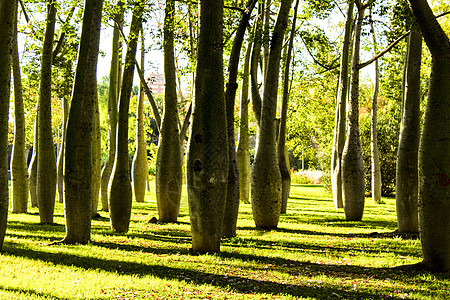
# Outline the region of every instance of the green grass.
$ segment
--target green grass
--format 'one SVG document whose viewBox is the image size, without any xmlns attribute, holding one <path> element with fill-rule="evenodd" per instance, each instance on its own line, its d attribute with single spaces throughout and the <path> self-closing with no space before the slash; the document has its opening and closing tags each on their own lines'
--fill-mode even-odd
<svg viewBox="0 0 450 300">
<path fill-rule="evenodd" d="M 70 246 L 50 243 L 61 239 L 64 235 L 63 207 L 57 203 L 55 226 L 40 226 L 36 209 L 31 209 L 29 214 L 10 214 L 4 252 L 0 256 L 0 299 L 283 299 L 450 299 L 450 275 L 400 271 L 391 267 L 418 262 L 422 259 L 419 240 L 404 240 L 390 233 L 396 229 L 395 200 L 386 198 L 383 205 L 373 205 L 368 198 L 362 222 L 347 222 L 342 211 L 336 211 L 331 200 L 320 186 L 293 185 L 287 214 L 280 218 L 279 229 L 271 231 L 255 230 L 250 205 L 241 205 L 236 238 L 224 240 L 221 254 L 196 256 L 189 254 L 190 232 L 188 210 L 184 196 L 178 224 L 154 224 L 146 222 L 153 216 L 157 216 L 156 202 L 152 191 L 144 204 L 134 203 L 131 226 L 128 234 L 120 235 L 111 233 L 106 213 L 102 212 L 102 218 L 92 222 L 92 242 L 87 245 Z"/>
</svg>

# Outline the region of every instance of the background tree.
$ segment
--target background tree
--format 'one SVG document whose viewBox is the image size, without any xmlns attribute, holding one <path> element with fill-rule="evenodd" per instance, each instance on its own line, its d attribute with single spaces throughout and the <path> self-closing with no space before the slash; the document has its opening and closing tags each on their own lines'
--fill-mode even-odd
<svg viewBox="0 0 450 300">
<path fill-rule="evenodd" d="M 27 211 L 29 187 L 25 143 L 26 143 L 25 132 L 24 107 L 23 102 L 22 83 L 20 61 L 18 48 L 17 29 L 18 16 L 16 11 L 15 15 L 14 34 L 14 40 L 12 44 L 12 66 L 14 90 L 14 136 L 11 161 L 11 179 L 12 213 L 26 213 Z"/>
<path fill-rule="evenodd" d="M 102 168 L 101 161 L 101 141 L 100 122 L 100 118 L 98 97 L 98 93 L 95 93 L 93 109 L 92 137 L 92 201 L 92 217 L 95 218 L 99 216 L 98 211 L 99 195 L 101 184 L 101 172 Z"/>
<path fill-rule="evenodd" d="M 109 206 L 112 230 L 122 233 L 128 230 L 131 215 L 132 193 L 130 178 L 130 174 L 128 148 L 128 116 L 135 65 L 135 58 L 137 50 L 137 43 L 141 27 L 144 2 L 140 0 L 134 2 L 133 16 L 131 23 L 124 68 L 119 102 L 116 153 L 111 177 L 108 188 L 109 200 Z"/>
<path fill-rule="evenodd" d="M 0 168 L 0 250 L 2 249 L 7 226 L 8 207 L 9 203 L 8 178 L 8 122 L 10 94 L 10 83 L 12 59 L 12 48 L 14 29 L 14 22 L 16 11 L 17 1 L 5 0 L 0 0 L 0 24 L 2 29 L 0 33 L 0 154 L 2 158 Z"/>
<path fill-rule="evenodd" d="M 228 148 L 226 114 L 226 108 L 224 99 L 223 54 L 223 0 L 200 1 L 200 28 L 197 52 L 197 61 L 195 85 L 195 94 L 191 128 L 189 140 L 186 166 L 188 198 L 191 223 L 192 245 L 192 251 L 202 253 L 220 251 L 220 241 L 222 234 L 223 215 L 226 198 L 228 171 Z"/>
<path fill-rule="evenodd" d="M 53 219 L 56 191 L 56 156 L 53 142 L 52 129 L 52 120 L 51 115 L 52 105 L 51 101 L 52 97 L 52 75 L 53 43 L 55 30 L 56 14 L 56 0 L 47 0 L 47 14 L 46 27 L 42 51 L 41 74 L 39 92 L 39 108 L 37 117 L 38 131 L 36 192 L 38 203 L 39 212 L 42 224 L 53 224 Z"/>
<path fill-rule="evenodd" d="M 268 72 L 265 76 L 263 98 L 261 112 L 260 129 L 255 159 L 253 165 L 251 183 L 252 204 L 253 216 L 257 228 L 276 228 L 278 223 L 281 210 L 281 176 L 278 164 L 277 155 L 277 146 L 275 128 L 275 122 L 277 102 L 278 84 L 280 65 L 281 53 L 284 35 L 288 22 L 288 18 L 292 0 L 282 0 L 275 27 L 272 35 L 268 65 Z"/>
<path fill-rule="evenodd" d="M 165 78 L 164 107 L 161 125 L 156 166 L 156 177 L 155 179 L 159 218 L 159 222 L 176 222 L 178 217 L 181 194 L 182 182 L 182 167 L 181 144 L 178 123 L 179 123 L 177 105 L 176 72 L 174 50 L 175 12 L 175 0 L 166 1 L 164 24 L 164 74 Z"/>
</svg>

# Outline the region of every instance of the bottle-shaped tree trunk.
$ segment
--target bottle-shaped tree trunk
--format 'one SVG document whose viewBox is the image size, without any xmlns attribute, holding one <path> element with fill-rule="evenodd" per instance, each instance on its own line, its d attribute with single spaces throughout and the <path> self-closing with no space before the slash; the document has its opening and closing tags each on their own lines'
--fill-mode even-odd
<svg viewBox="0 0 450 300">
<path fill-rule="evenodd" d="M 26 213 L 27 211 L 29 187 L 29 182 L 27 168 L 27 163 L 25 147 L 25 128 L 24 111 L 22 87 L 17 36 L 17 11 L 15 14 L 15 21 L 14 40 L 12 44 L 13 49 L 12 63 L 14 92 L 14 136 L 11 161 L 11 184 L 12 206 L 12 213 Z"/>
<path fill-rule="evenodd" d="M 398 231 L 402 234 L 419 232 L 418 215 L 418 153 L 420 137 L 420 101 L 421 99 L 420 86 L 421 55 L 422 51 L 422 35 L 417 25 L 413 24 L 411 28 L 408 43 L 408 52 L 406 64 L 406 73 L 402 114 L 402 119 L 400 131 L 399 145 L 397 157 L 396 188 L 396 204 L 398 227 Z"/>
<path fill-rule="evenodd" d="M 56 17 L 56 0 L 47 0 L 47 14 L 46 27 L 42 51 L 41 74 L 39 93 L 38 128 L 37 170 L 36 185 L 36 192 L 41 224 L 52 224 L 53 220 L 56 191 L 56 157 L 52 133 L 51 103 L 52 95 L 52 67 L 53 45 Z"/>
<path fill-rule="evenodd" d="M 282 180 L 282 192 L 281 213 L 286 213 L 287 209 L 287 204 L 290 191 L 291 179 L 289 167 L 289 159 L 285 141 L 286 141 L 286 131 L 287 115 L 289 95 L 289 81 L 291 57 L 294 45 L 294 39 L 296 28 L 296 23 L 299 0 L 297 0 L 295 5 L 293 18 L 286 58 L 285 62 L 283 78 L 283 87 L 282 102 L 278 140 L 278 163 Z"/>
<path fill-rule="evenodd" d="M 365 197 L 365 181 L 364 166 L 360 141 L 359 126 L 359 70 L 358 66 L 360 49 L 361 29 L 364 16 L 364 8 L 359 0 L 357 0 L 358 14 L 355 30 L 353 52 L 350 90 L 350 94 L 347 112 L 347 118 L 346 139 L 342 156 L 342 180 L 343 202 L 346 219 L 350 221 L 357 221 L 361 220 L 363 214 Z"/>
<path fill-rule="evenodd" d="M 0 33 L 0 119 L 0 154 L 1 158 L 0 171 L 0 251 L 2 248 L 6 231 L 9 201 L 8 192 L 9 181 L 8 176 L 8 122 L 10 95 L 10 83 L 11 75 L 12 55 L 11 57 L 14 29 L 14 23 L 17 1 L 4 0 L 0 0 L 0 24 L 2 29 Z"/>
<path fill-rule="evenodd" d="M 132 200 L 132 190 L 130 176 L 128 144 L 128 122 L 129 104 L 131 96 L 135 63 L 139 33 L 141 26 L 143 7 L 141 1 L 136 0 L 131 24 L 121 88 L 119 102 L 116 153 L 111 177 L 108 188 L 111 225 L 112 230 L 118 232 L 123 233 L 128 231 L 131 214 Z"/>
<path fill-rule="evenodd" d="M 116 147 L 117 119 L 117 106 L 120 87 L 121 54 L 122 44 L 120 34 L 123 21 L 123 0 L 118 0 L 117 4 L 119 11 L 114 24 L 112 50 L 111 64 L 109 78 L 108 107 L 108 124 L 109 150 L 107 158 L 101 174 L 101 204 L 103 212 L 109 210 L 108 196 L 108 192 L 107 192 L 115 156 Z"/>
<path fill-rule="evenodd" d="M 240 201 L 247 204 L 250 203 L 249 197 L 250 195 L 250 177 L 251 173 L 250 162 L 249 139 L 249 121 L 248 117 L 249 111 L 249 83 L 250 61 L 252 43 L 249 42 L 245 57 L 241 92 L 240 111 L 240 118 L 238 139 L 237 148 L 237 156 L 239 171 Z"/>
<path fill-rule="evenodd" d="M 226 85 L 225 96 L 227 120 L 228 148 L 229 165 L 228 176 L 228 184 L 227 197 L 225 209 L 223 229 L 223 237 L 232 237 L 236 235 L 236 228 L 239 206 L 239 174 L 235 141 L 234 122 L 235 117 L 234 113 L 236 93 L 238 87 L 237 80 L 239 61 L 241 49 L 249 19 L 256 2 L 255 0 L 250 0 L 247 4 L 237 28 L 230 55 L 228 69 L 228 77 Z"/>
<path fill-rule="evenodd" d="M 145 197 L 148 173 L 147 162 L 147 147 L 144 128 L 144 97 L 145 95 L 144 88 L 141 83 L 138 99 L 136 115 L 136 148 L 132 166 L 132 179 L 134 199 L 138 202 L 145 202 Z M 145 57 L 144 34 L 141 30 L 141 68 L 144 69 Z"/>
<path fill-rule="evenodd" d="M 227 135 L 226 112 L 224 97 L 223 54 L 223 0 L 200 1 L 200 28 L 198 44 L 195 89 L 195 97 L 189 141 L 186 166 L 188 197 L 191 224 L 192 242 L 192 251 L 201 253 L 220 251 L 220 243 L 222 232 L 223 216 L 226 198 L 228 171 L 228 144 Z"/>
<path fill-rule="evenodd" d="M 276 116 L 278 85 L 280 66 L 281 54 L 283 43 L 283 39 L 288 22 L 288 18 L 292 0 L 283 0 L 278 15 L 271 41 L 270 51 L 268 65 L 268 72 L 265 77 L 263 98 L 261 111 L 260 130 L 255 158 L 252 171 L 251 186 L 252 207 L 253 215 L 256 227 L 269 229 L 277 227 L 281 210 L 281 194 L 282 190 L 281 177 L 277 156 L 276 124 L 275 120 Z"/>
<path fill-rule="evenodd" d="M 182 167 L 181 144 L 179 133 L 177 103 L 176 72 L 174 52 L 175 8 L 175 0 L 166 1 L 164 25 L 164 64 L 165 86 L 163 116 L 160 130 L 159 141 L 156 165 L 156 176 L 155 180 L 159 219 L 160 222 L 176 222 L 178 217 L 181 196 L 182 180 Z"/>
<path fill-rule="evenodd" d="M 342 154 L 345 142 L 346 131 L 346 112 L 348 92 L 349 74 L 349 59 L 351 43 L 351 36 L 353 21 L 354 0 L 349 0 L 348 5 L 343 44 L 341 54 L 340 70 L 338 90 L 336 101 L 336 109 L 334 133 L 333 140 L 331 164 L 331 176 L 332 190 L 335 207 L 336 209 L 343 208 L 342 193 Z"/>
</svg>

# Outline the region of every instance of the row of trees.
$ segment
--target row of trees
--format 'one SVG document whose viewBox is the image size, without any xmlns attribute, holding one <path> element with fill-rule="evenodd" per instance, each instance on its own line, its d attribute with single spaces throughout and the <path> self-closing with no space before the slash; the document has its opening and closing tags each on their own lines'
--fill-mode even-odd
<svg viewBox="0 0 450 300">
<path fill-rule="evenodd" d="M 148 4 L 142 0 L 132 1 L 132 18 L 128 38 L 123 33 L 124 13 L 128 7 L 124 1 L 118 0 L 109 11 L 114 27 L 113 46 L 109 90 L 109 155 L 100 176 L 100 142 L 96 73 L 103 0 L 86 0 L 84 10 L 68 118 L 64 120 L 63 132 L 57 169 L 51 125 L 52 66 L 61 48 L 60 39 L 54 41 L 57 9 L 61 6 L 54 0 L 47 0 L 47 18 L 41 54 L 40 86 L 35 126 L 34 159 L 30 166 L 30 194 L 39 208 L 42 223 L 52 223 L 58 171 L 61 179 L 62 159 L 64 163 L 64 186 L 59 197 L 64 200 L 67 231 L 63 243 L 85 243 L 89 241 L 91 217 L 96 214 L 100 189 L 102 209 L 109 210 L 112 230 L 126 233 L 130 221 L 132 196 L 143 202 L 147 172 L 142 119 L 143 95 L 139 100 L 137 116 L 137 149 L 131 174 L 129 166 L 128 132 L 129 106 L 135 68 L 141 81 L 141 96 L 145 93 L 151 104 L 160 135 L 156 167 L 156 193 L 160 222 L 173 222 L 177 220 L 181 194 L 184 145 L 187 129 L 190 123 L 189 141 L 187 145 L 186 172 L 194 252 L 219 252 L 221 238 L 235 236 L 239 200 L 248 201 L 249 184 L 251 188 L 253 215 L 257 228 L 276 229 L 281 211 L 285 213 L 290 181 L 286 158 L 285 144 L 291 55 L 295 37 L 298 1 L 294 7 L 291 35 L 287 36 L 292 0 L 283 0 L 274 4 L 263 1 L 249 0 L 246 4 L 220 1 L 200 1 L 197 29 L 193 3 L 186 3 L 190 36 L 190 57 L 195 66 L 194 102 L 181 123 L 178 109 L 177 70 L 175 56 L 176 8 L 181 6 L 170 0 L 165 2 L 163 31 L 164 69 L 166 85 L 162 117 L 144 79 L 143 71 L 144 59 L 138 64 L 136 55 L 142 24 Z M 434 228 L 437 221 L 444 223 L 449 210 L 446 198 L 446 147 L 445 126 L 448 119 L 445 108 L 447 92 L 442 92 L 448 61 L 448 39 L 425 1 L 410 1 L 413 13 L 420 16 L 415 22 L 406 22 L 410 28 L 403 103 L 403 111 L 397 172 L 397 204 L 400 233 L 418 232 L 420 222 L 425 267 L 436 270 L 448 270 L 450 265 L 448 226 L 442 224 L 440 232 Z M 332 159 L 333 195 L 337 208 L 343 207 L 348 220 L 362 220 L 365 196 L 364 167 L 359 134 L 360 70 L 378 59 L 392 47 L 381 52 L 366 63 L 360 63 L 360 46 L 365 13 L 368 9 L 371 17 L 374 1 L 349 0 L 346 18 L 336 101 L 336 117 Z M 11 66 L 13 66 L 15 123 L 13 161 L 21 160 L 21 168 L 12 167 L 13 212 L 25 212 L 28 200 L 24 135 L 21 125 L 20 74 L 16 31 L 19 2 L 25 13 L 25 5 L 21 1 L 2 1 L 0 8 L 7 29 L 2 36 L 2 50 L 6 59 L 2 89 L 7 112 L 9 104 Z M 420 29 L 432 54 L 432 75 L 420 151 L 418 147 L 420 88 Z M 236 156 L 234 112 L 240 56 L 255 3 L 258 7 L 245 54 L 238 147 L 243 156 Z M 375 203 L 380 201 L 380 175 L 377 156 L 376 109 L 379 83 L 376 79 L 372 107 L 372 193 Z M 226 85 L 223 69 L 226 7 L 238 11 L 240 22 L 236 26 L 233 43 L 229 53 Z M 250 89 L 253 111 L 258 128 L 256 152 L 249 181 L 248 132 L 248 89 Z M 5 175 L 5 196 L 2 200 L 2 244 L 6 227 L 8 203 L 6 162 Z M 280 121 L 277 117 L 280 69 L 284 70 Z M 7 158 L 8 113 L 4 121 L 4 145 Z M 127 44 L 124 64 L 120 63 L 123 39 Z M 278 11 L 275 22 L 271 22 L 271 12 L 275 7 Z M 263 74 L 261 93 L 258 72 Z M 375 50 L 377 38 L 373 36 Z"/>
</svg>

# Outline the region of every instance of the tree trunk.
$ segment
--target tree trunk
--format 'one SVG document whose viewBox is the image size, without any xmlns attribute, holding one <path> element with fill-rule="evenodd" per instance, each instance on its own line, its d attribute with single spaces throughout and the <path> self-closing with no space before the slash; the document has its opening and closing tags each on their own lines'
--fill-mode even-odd
<svg viewBox="0 0 450 300">
<path fill-rule="evenodd" d="M 377 104 L 379 89 L 379 69 L 378 58 L 375 62 L 375 81 L 373 94 L 372 101 L 372 110 L 371 133 L 371 176 L 372 180 L 371 182 L 373 204 L 377 204 L 381 202 L 382 184 L 381 171 L 380 166 L 378 146 L 377 131 Z M 372 13 L 372 8 L 370 11 L 370 22 L 373 39 L 375 54 L 377 54 L 377 44 L 374 25 L 373 26 Z"/>
<path fill-rule="evenodd" d="M 413 13 L 432 56 L 432 63 L 428 101 L 419 150 L 419 225 L 423 255 L 424 259 L 421 265 L 430 270 L 446 272 L 450 270 L 450 223 L 448 218 L 450 214 L 450 190 L 448 176 L 450 172 L 450 157 L 447 152 L 450 147 L 450 117 L 450 42 L 447 36 L 438 23 L 426 0 L 409 0 Z"/>
<path fill-rule="evenodd" d="M 101 20 L 103 0 L 86 0 L 82 27 L 82 31 L 80 43 L 70 111 L 67 126 L 67 136 L 65 158 L 65 201 L 66 235 L 62 242 L 70 244 L 79 243 L 86 244 L 90 239 L 90 232 L 92 212 L 93 164 L 92 153 L 95 97 L 97 97 L 97 86 L 96 75 L 99 46 Z"/>
<path fill-rule="evenodd" d="M 137 202 L 145 202 L 145 197 L 148 171 L 147 170 L 147 147 L 144 128 L 144 95 L 145 95 L 143 87 L 141 83 L 138 99 L 137 109 L 136 116 L 137 114 L 136 125 L 136 148 L 132 166 L 132 173 L 133 193 L 135 198 Z M 145 59 L 145 55 L 144 36 L 143 31 L 141 31 L 141 68 L 144 68 Z"/>
<path fill-rule="evenodd" d="M 27 163 L 25 147 L 25 129 L 24 110 L 22 88 L 20 63 L 19 57 L 17 35 L 17 10 L 15 13 L 14 36 L 14 40 L 12 44 L 13 49 L 12 63 L 14 92 L 14 136 L 11 161 L 11 177 L 12 213 L 26 213 L 27 211 L 29 187 L 29 182 L 27 168 Z"/>
<path fill-rule="evenodd" d="M 257 19 L 255 22 L 254 36 L 252 52 L 251 56 L 250 69 L 251 95 L 253 111 L 259 128 L 260 124 L 261 115 L 262 101 L 259 89 L 258 78 L 258 62 L 260 61 L 262 41 L 262 21 L 261 17 L 257 17 Z M 263 10 L 261 2 L 259 2 L 258 7 L 258 16 L 261 16 Z"/>
<path fill-rule="evenodd" d="M 58 153 L 57 162 L 57 179 L 58 199 L 61 204 L 64 202 L 64 159 L 65 153 L 66 133 L 66 129 L 69 110 L 69 102 L 66 96 L 63 99 L 63 123 L 62 128 L 61 141 Z"/>
<path fill-rule="evenodd" d="M 231 51 L 228 68 L 228 78 L 225 93 L 226 110 L 227 118 L 228 152 L 229 161 L 228 176 L 228 185 L 223 228 L 223 237 L 232 237 L 236 235 L 236 227 L 238 215 L 240 194 L 239 189 L 239 174 L 236 151 L 234 125 L 234 112 L 236 93 L 238 86 L 237 79 L 240 53 L 246 30 L 252 11 L 256 3 L 256 0 L 249 0 L 242 16 L 236 32 Z"/>
<path fill-rule="evenodd" d="M 347 112 L 347 134 L 342 156 L 342 179 L 343 201 L 345 214 L 348 221 L 357 221 L 361 220 L 363 214 L 365 197 L 365 181 L 364 166 L 360 141 L 359 126 L 359 68 L 358 70 L 360 47 L 361 29 L 364 16 L 364 9 L 358 0 L 358 14 L 355 32 L 353 51 L 351 77 L 350 94 Z"/>
<path fill-rule="evenodd" d="M 131 214 L 132 198 L 132 191 L 130 177 L 128 145 L 128 124 L 129 102 L 130 102 L 135 66 L 135 58 L 137 50 L 137 44 L 142 18 L 143 6 L 141 0 L 135 2 L 129 37 L 122 82 L 119 104 L 117 134 L 117 143 L 114 164 L 108 188 L 109 200 L 109 206 L 112 230 L 117 232 L 124 233 L 128 231 Z"/>
<path fill-rule="evenodd" d="M 8 178 L 8 123 L 10 92 L 10 87 L 12 56 L 11 57 L 14 29 L 14 23 L 17 1 L 5 0 L 0 0 L 0 24 L 2 29 L 0 33 L 0 119 L 0 154 L 1 158 L 0 171 L 0 252 L 3 244 L 7 226 L 8 207 L 9 203 Z"/>
<path fill-rule="evenodd" d="M 257 149 L 252 171 L 251 185 L 252 193 L 252 207 L 253 215 L 256 227 L 261 228 L 269 229 L 277 227 L 281 209 L 281 195 L 282 189 L 281 176 L 277 158 L 277 147 L 275 122 L 276 116 L 278 85 L 280 66 L 280 61 L 284 35 L 288 22 L 289 13 L 292 0 L 282 0 L 280 8 L 271 41 L 268 65 L 268 72 L 265 77 L 263 98 L 260 125 L 260 133 L 258 139 Z"/>
<path fill-rule="evenodd" d="M 397 158 L 396 189 L 396 203 L 398 227 L 399 233 L 419 233 L 418 216 L 418 154 L 420 135 L 420 102 L 421 98 L 420 87 L 421 54 L 422 50 L 422 35 L 417 25 L 413 24 L 411 28 L 408 46 L 408 54 L 406 64 L 406 75 L 405 90 L 403 102 L 403 110 Z"/>
<path fill-rule="evenodd" d="M 116 5 L 118 6 L 119 11 L 114 24 L 112 50 L 112 54 L 109 78 L 108 111 L 108 123 L 109 151 L 107 159 L 101 173 L 101 202 L 103 211 L 109 211 L 108 190 L 107 192 L 115 156 L 116 146 L 117 118 L 117 107 L 119 91 L 121 55 L 122 43 L 120 39 L 120 33 L 123 22 L 123 0 L 118 0 Z"/>
<path fill-rule="evenodd" d="M 93 113 L 92 136 L 92 172 L 93 170 L 92 179 L 92 217 L 95 218 L 99 216 L 98 212 L 99 196 L 100 189 L 101 185 L 101 172 L 102 168 L 101 163 L 101 143 L 100 120 L 100 116 L 98 98 L 98 93 L 95 93 L 93 109 L 94 109 Z"/>
<path fill-rule="evenodd" d="M 36 192 L 41 224 L 53 224 L 53 220 L 56 191 L 56 157 L 52 133 L 51 93 L 52 89 L 52 67 L 53 45 L 56 17 L 56 0 L 47 0 L 47 16 L 46 27 L 42 51 L 41 74 L 39 93 L 38 128 L 37 171 L 36 184 L 37 182 Z"/>
<path fill-rule="evenodd" d="M 282 103 L 278 141 L 278 163 L 282 180 L 282 192 L 281 213 L 284 214 L 287 210 L 287 204 L 290 190 L 291 180 L 289 165 L 289 159 L 286 153 L 286 128 L 289 93 L 289 81 L 291 57 L 294 45 L 294 38 L 296 30 L 296 23 L 299 0 L 297 0 L 295 6 L 292 27 L 290 34 L 289 42 L 285 64 L 283 80 L 283 88 Z"/>
<path fill-rule="evenodd" d="M 222 234 L 223 217 L 227 191 L 228 169 L 229 164 L 228 157 L 228 146 L 226 116 L 226 107 L 224 98 L 223 53 L 223 0 L 200 1 L 200 30 L 198 44 L 194 104 L 186 165 L 188 198 L 190 214 L 192 239 L 192 251 L 197 253 L 220 252 L 220 242 Z"/>
<path fill-rule="evenodd" d="M 249 83 L 250 61 L 252 47 L 252 43 L 250 42 L 246 51 L 243 74 L 243 78 L 240 107 L 240 120 L 237 149 L 237 156 L 239 171 L 240 200 L 244 203 L 249 204 L 251 170 L 250 165 L 249 136 L 248 130 L 249 126 L 248 116 L 249 112 Z"/>
<path fill-rule="evenodd" d="M 34 123 L 34 135 L 32 151 L 32 157 L 30 163 L 28 167 L 28 172 L 30 188 L 30 194 L 31 206 L 34 207 L 38 207 L 36 191 L 37 173 L 37 155 L 38 141 L 38 120 L 37 116 L 39 109 L 39 101 L 36 106 L 36 117 Z"/>
<path fill-rule="evenodd" d="M 343 208 L 342 193 L 342 154 L 345 142 L 346 131 L 346 115 L 349 77 L 349 59 L 351 43 L 351 36 L 353 21 L 354 0 L 349 0 L 348 2 L 347 17 L 345 27 L 343 46 L 341 56 L 340 70 L 338 91 L 336 99 L 336 112 L 334 134 L 332 151 L 331 174 L 331 179 L 333 196 L 335 207 L 336 209 Z"/>
</svg>

